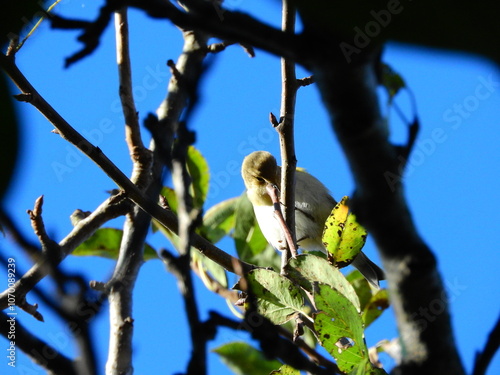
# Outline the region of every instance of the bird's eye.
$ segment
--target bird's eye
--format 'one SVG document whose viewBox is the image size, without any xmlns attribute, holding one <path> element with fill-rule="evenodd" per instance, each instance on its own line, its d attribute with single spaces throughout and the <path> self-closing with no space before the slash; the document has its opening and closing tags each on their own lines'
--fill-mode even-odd
<svg viewBox="0 0 500 375">
<path fill-rule="evenodd" d="M 264 179 L 260 177 L 256 177 L 256 178 L 259 182 L 263 183 L 266 181 Z"/>
</svg>

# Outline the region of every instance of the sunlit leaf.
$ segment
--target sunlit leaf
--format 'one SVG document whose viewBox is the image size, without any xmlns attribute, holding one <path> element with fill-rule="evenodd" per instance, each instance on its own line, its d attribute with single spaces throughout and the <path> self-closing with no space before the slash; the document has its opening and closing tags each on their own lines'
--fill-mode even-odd
<svg viewBox="0 0 500 375">
<path fill-rule="evenodd" d="M 342 273 L 335 267 L 330 264 L 326 259 L 310 254 L 304 254 L 290 260 L 285 269 L 289 278 L 300 284 L 300 286 L 310 292 L 313 292 L 314 283 L 318 282 L 326 284 L 336 289 L 341 293 L 360 311 L 360 302 L 355 290 Z"/>
<path fill-rule="evenodd" d="M 357 256 L 366 243 L 367 233 L 366 229 L 357 222 L 355 215 L 351 213 L 348 215 L 343 232 L 342 239 L 335 255 L 335 262 L 338 267 L 342 267 L 351 263 L 353 259 Z"/>
<path fill-rule="evenodd" d="M 323 234 L 323 243 L 329 253 L 334 254 L 336 252 L 341 240 L 343 231 L 348 214 L 348 207 L 347 205 L 348 197 L 344 196 L 342 199 L 333 209 L 331 213 L 327 219 L 325 223 L 325 228 Z"/>
<path fill-rule="evenodd" d="M 117 259 L 123 234 L 123 231 L 115 228 L 100 228 L 92 236 L 77 247 L 71 254 L 75 256 L 96 256 L 113 259 Z M 144 260 L 158 259 L 156 251 L 146 243 L 144 250 Z"/>
<path fill-rule="evenodd" d="M 320 344 L 335 358 L 340 369 L 345 372 L 349 373 L 364 360 L 368 358 L 368 350 L 364 341 L 363 330 L 363 324 L 361 316 L 354 305 L 342 294 L 338 291 L 325 284 L 319 284 L 315 290 L 314 299 L 316 307 L 320 312 L 314 315 L 314 326 L 318 334 Z"/>
<path fill-rule="evenodd" d="M 347 275 L 347 279 L 354 288 L 360 300 L 361 304 L 362 317 L 365 328 L 374 322 L 389 306 L 389 297 L 386 289 L 376 289 L 370 286 L 370 285 L 358 270 L 356 270 Z"/>
<path fill-rule="evenodd" d="M 348 274 L 347 274 L 346 278 L 353 287 L 354 288 L 359 299 L 360 303 L 361 310 L 363 310 L 372 298 L 373 293 L 372 289 L 370 285 L 363 275 L 357 270 L 354 270 Z"/>
<path fill-rule="evenodd" d="M 385 310 L 389 307 L 389 298 L 388 293 L 386 289 L 380 289 L 374 294 L 369 302 L 366 306 L 362 313 L 362 316 L 365 327 L 367 327 L 377 319 L 383 312 Z"/>
<path fill-rule="evenodd" d="M 193 146 L 189 146 L 186 160 L 187 168 L 192 180 L 191 191 L 194 207 L 202 208 L 208 193 L 210 176 L 208 163 L 199 150 L 198 150 Z"/>
<path fill-rule="evenodd" d="M 272 371 L 269 375 L 300 375 L 300 371 L 295 369 L 292 367 L 288 365 L 283 365 L 277 370 Z"/>
<path fill-rule="evenodd" d="M 225 364 L 232 370 L 234 374 L 241 375 L 259 375 L 268 374 L 283 365 L 279 361 L 266 359 L 262 352 L 255 348 L 245 342 L 229 342 L 213 350 L 213 352 L 217 353 Z"/>
<path fill-rule="evenodd" d="M 257 297 L 258 312 L 269 319 L 275 324 L 283 324 L 293 318 L 297 313 L 302 311 L 304 302 L 300 289 L 287 278 L 276 272 L 266 269 L 255 269 L 246 274 L 246 279 L 252 292 Z M 240 289 L 239 283 L 233 288 Z"/>
<path fill-rule="evenodd" d="M 361 250 L 366 242 L 367 232 L 356 220 L 355 214 L 349 213 L 347 204 L 348 198 L 344 197 L 335 207 L 325 223 L 325 229 L 323 235 L 323 242 L 334 260 L 337 267 L 341 268 L 349 265 Z"/>
</svg>

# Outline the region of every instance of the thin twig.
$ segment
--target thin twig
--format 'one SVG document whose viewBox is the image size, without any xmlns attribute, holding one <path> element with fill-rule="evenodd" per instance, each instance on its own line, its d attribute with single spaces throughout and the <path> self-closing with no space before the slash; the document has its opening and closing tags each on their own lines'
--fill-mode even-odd
<svg viewBox="0 0 500 375">
<path fill-rule="evenodd" d="M 177 120 L 176 132 L 177 138 L 172 151 L 171 165 L 172 179 L 178 203 L 179 233 L 179 243 L 178 250 L 180 254 L 175 260 L 171 260 L 182 296 L 189 325 L 192 348 L 187 370 L 187 374 L 205 374 L 207 370 L 207 357 L 206 348 L 207 338 L 201 324 L 191 271 L 191 246 L 193 233 L 199 222 L 202 207 L 196 207 L 189 191 L 191 179 L 187 169 L 187 157 L 188 149 L 194 139 L 193 135 L 187 128 L 186 122 Z M 208 37 L 203 34 L 189 30 L 182 30 L 184 42 L 183 53 L 188 56 L 184 64 L 175 68 L 180 76 L 176 78 L 178 90 L 184 92 L 185 98 L 185 118 L 189 117 L 190 112 L 194 107 L 197 99 L 196 95 L 198 83 L 203 73 L 202 61 L 206 53 Z"/>
<path fill-rule="evenodd" d="M 143 261 L 143 250 L 146 236 L 150 227 L 150 217 L 136 206 L 127 216 L 125 223 L 119 255 L 112 278 L 107 284 L 110 321 L 110 337 L 108 357 L 106 364 L 106 374 L 132 374 L 133 326 L 133 292 L 138 273 Z"/>
<path fill-rule="evenodd" d="M 486 342 L 483 350 L 477 353 L 475 357 L 475 361 L 473 370 L 472 375 L 485 375 L 489 365 L 495 354 L 500 348 L 500 316 L 490 333 Z"/>
<path fill-rule="evenodd" d="M 119 76 L 119 93 L 125 121 L 125 137 L 130 153 L 134 168 L 131 179 L 134 183 L 140 186 L 148 186 L 147 178 L 150 174 L 152 159 L 151 153 L 144 145 L 142 141 L 140 126 L 138 119 L 138 113 L 136 108 L 133 94 L 132 79 L 132 71 L 130 55 L 129 30 L 128 16 L 127 15 L 128 8 L 124 6 L 115 12 L 115 23 L 117 63 Z"/>
<path fill-rule="evenodd" d="M 110 319 L 110 336 L 108 357 L 106 367 L 106 374 L 128 374 L 133 372 L 132 358 L 133 346 L 133 295 L 135 283 L 141 266 L 143 262 L 143 253 L 146 239 L 151 223 L 151 217 L 136 205 L 127 215 L 123 229 L 123 234 L 118 257 L 112 278 L 106 285 L 108 292 Z M 162 168 L 152 170 L 152 153 L 145 148 L 143 144 L 132 91 L 132 75 L 129 52 L 127 9 L 125 7 L 116 12 L 115 19 L 118 70 L 120 83 L 120 96 L 125 122 L 125 128 L 126 140 L 133 164 L 131 181 L 150 198 L 158 196 L 161 188 Z"/>
<path fill-rule="evenodd" d="M 313 75 L 306 77 L 298 79 L 297 80 L 297 85 L 300 87 L 304 87 L 312 84 L 315 83 L 315 79 Z"/>
<path fill-rule="evenodd" d="M 141 137 L 141 133 L 134 100 L 132 86 L 132 73 L 129 46 L 129 32 L 127 12 L 127 7 L 119 9 L 115 14 L 116 48 L 117 62 L 119 77 L 119 94 L 122 105 L 122 111 L 124 115 L 126 128 L 125 127 L 127 146 L 132 153 L 134 147 L 144 147 Z"/>
<path fill-rule="evenodd" d="M 131 179 L 139 188 L 143 188 L 149 185 L 151 175 L 150 171 L 152 164 L 152 155 L 150 151 L 146 149 L 142 141 L 138 115 L 134 100 L 132 84 L 132 71 L 130 58 L 129 37 L 129 32 L 127 12 L 127 8 L 123 7 L 115 13 L 116 49 L 119 80 L 119 94 L 125 121 L 125 138 L 133 164 L 133 169 Z"/>
<path fill-rule="evenodd" d="M 280 121 L 276 129 L 279 133 L 282 166 L 281 171 L 281 195 L 280 200 L 283 204 L 284 217 L 292 237 L 293 243 L 296 244 L 295 223 L 295 172 L 297 160 L 296 159 L 294 141 L 294 127 L 295 107 L 297 87 L 295 71 L 295 63 L 287 58 L 281 58 L 282 90 L 281 97 Z M 290 0 L 283 0 L 282 5 L 282 29 L 285 34 L 295 34 L 295 15 L 296 11 Z M 292 255 L 288 246 L 287 250 L 282 252 L 282 258 L 281 267 L 283 273 L 290 256 Z"/>
</svg>

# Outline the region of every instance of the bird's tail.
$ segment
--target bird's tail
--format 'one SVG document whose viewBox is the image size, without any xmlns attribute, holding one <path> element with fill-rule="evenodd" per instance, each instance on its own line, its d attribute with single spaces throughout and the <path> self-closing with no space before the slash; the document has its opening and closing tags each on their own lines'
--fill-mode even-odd
<svg viewBox="0 0 500 375">
<path fill-rule="evenodd" d="M 385 280 L 385 275 L 383 270 L 373 262 L 361 251 L 357 256 L 352 262 L 351 264 L 360 271 L 360 272 L 367 280 L 369 282 L 375 287 L 379 288 L 379 280 Z"/>
</svg>

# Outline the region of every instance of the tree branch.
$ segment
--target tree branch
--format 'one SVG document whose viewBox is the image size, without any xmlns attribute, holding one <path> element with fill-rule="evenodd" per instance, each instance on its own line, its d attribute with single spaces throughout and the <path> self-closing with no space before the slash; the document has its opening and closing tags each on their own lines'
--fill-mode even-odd
<svg viewBox="0 0 500 375">
<path fill-rule="evenodd" d="M 133 170 L 131 179 L 139 188 L 148 186 L 152 164 L 152 154 L 144 145 L 142 141 L 140 127 L 136 108 L 133 95 L 132 82 L 132 72 L 130 59 L 127 8 L 123 7 L 115 13 L 116 47 L 118 69 L 120 86 L 119 87 L 119 94 L 125 121 L 125 137 L 133 164 Z"/>
<path fill-rule="evenodd" d="M 500 317 L 496 322 L 494 327 L 490 333 L 486 342 L 484 349 L 476 354 L 474 366 L 473 370 L 472 375 L 482 375 L 486 374 L 487 369 L 496 352 L 500 349 Z"/>
<path fill-rule="evenodd" d="M 284 204 L 283 208 L 285 220 L 292 236 L 293 243 L 296 248 L 295 221 L 295 172 L 297 161 L 295 153 L 294 136 L 294 123 L 297 86 L 295 72 L 295 64 L 292 60 L 282 57 L 281 62 L 282 87 L 281 98 L 280 121 L 276 129 L 279 135 L 281 155 L 281 194 L 280 201 Z M 282 29 L 285 34 L 291 35 L 295 35 L 295 25 L 296 11 L 295 7 L 290 0 L 283 0 L 282 5 Z M 281 262 L 282 274 L 291 255 L 293 255 L 287 245 L 287 250 L 282 252 L 282 264 Z"/>
<path fill-rule="evenodd" d="M 119 255 L 112 278 L 106 285 L 110 309 L 110 337 L 108 357 L 106 365 L 106 374 L 133 374 L 132 362 L 133 314 L 133 292 L 138 273 L 143 261 L 143 251 L 146 237 L 150 227 L 150 216 L 135 206 L 132 212 L 128 214 L 125 223 Z"/>
<path fill-rule="evenodd" d="M 191 248 L 194 231 L 200 220 L 201 207 L 197 207 L 189 191 L 191 180 L 187 168 L 187 150 L 194 140 L 194 134 L 187 129 L 186 121 L 179 120 L 182 111 L 167 109 L 163 112 L 162 120 L 168 120 L 169 125 L 173 127 L 176 140 L 172 148 L 170 161 L 173 182 L 178 204 L 179 233 L 179 241 L 178 250 L 180 254 L 177 259 L 164 250 L 161 254 L 168 267 L 177 279 L 179 289 L 182 296 L 190 330 L 192 350 L 187 370 L 187 374 L 205 374 L 207 370 L 206 355 L 206 349 L 207 337 L 201 324 L 194 288 L 191 271 Z M 184 108 L 185 119 L 188 118 L 197 101 L 197 94 L 198 84 L 203 72 L 203 61 L 207 51 L 207 36 L 191 30 L 182 30 L 184 42 L 183 52 L 177 64 L 170 63 L 173 75 L 169 83 L 168 99 L 177 109 Z"/>
<path fill-rule="evenodd" d="M 168 19 L 182 29 L 203 31 L 211 35 L 215 35 L 228 42 L 236 42 L 245 45 L 249 45 L 269 51 L 279 56 L 287 57 L 297 61 L 301 58 L 304 62 L 307 58 L 307 53 L 299 52 L 305 44 L 301 44 L 301 37 L 292 34 L 288 35 L 243 13 L 215 7 L 208 2 L 203 1 L 197 3 L 195 11 L 191 12 L 184 11 L 169 2 L 156 0 L 108 0 L 101 9 L 98 17 L 94 22 L 86 23 L 76 23 L 72 25 L 71 21 L 58 16 L 51 16 L 52 26 L 56 28 L 61 24 L 67 27 L 84 30 L 78 39 L 84 43 L 84 48 L 66 60 L 67 67 L 92 53 L 98 47 L 100 38 L 110 19 L 113 12 L 125 5 L 144 10 L 149 15 L 154 18 Z"/>
</svg>

